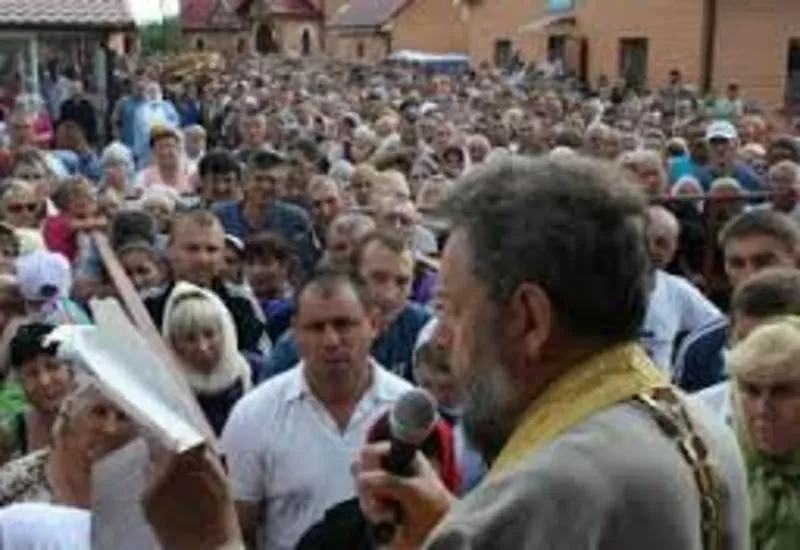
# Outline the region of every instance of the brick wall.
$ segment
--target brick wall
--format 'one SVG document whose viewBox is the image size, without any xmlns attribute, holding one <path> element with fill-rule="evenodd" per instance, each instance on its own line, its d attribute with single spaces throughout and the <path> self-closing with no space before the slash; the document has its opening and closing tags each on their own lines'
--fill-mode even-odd
<svg viewBox="0 0 800 550">
<path fill-rule="evenodd" d="M 251 39 L 251 33 L 246 30 L 244 31 L 184 31 L 182 35 L 182 44 L 184 51 L 196 51 L 199 39 L 203 42 L 205 51 L 214 51 L 222 53 L 231 52 L 235 52 L 240 39 L 246 41 L 249 47 Z"/>
<path fill-rule="evenodd" d="M 294 18 L 282 18 L 276 22 L 276 33 L 280 38 L 281 47 L 283 52 L 294 52 L 298 54 L 302 52 L 302 37 L 304 32 L 308 32 L 310 40 L 310 55 L 321 53 L 322 47 L 320 36 L 321 26 L 318 22 Z"/>
<path fill-rule="evenodd" d="M 326 39 L 326 53 L 337 59 L 351 61 L 361 61 L 373 63 L 383 60 L 388 54 L 388 40 L 383 36 L 372 33 L 360 32 L 355 33 L 341 30 L 330 30 Z M 361 47 L 363 56 L 359 56 L 359 43 Z"/>
<path fill-rule="evenodd" d="M 619 45 L 622 38 L 648 38 L 647 80 L 650 86 L 660 86 L 666 82 L 669 70 L 676 68 L 681 70 L 687 83 L 699 84 L 701 74 L 703 2 L 699 0 L 648 0 L 633 2 L 625 0 L 587 0 L 578 13 L 580 30 L 589 40 L 589 74 L 594 80 L 601 74 L 619 78 Z M 722 0 L 720 5 L 729 1 Z"/>
<path fill-rule="evenodd" d="M 468 39 L 468 49 L 472 62 L 477 65 L 483 62 L 494 63 L 495 43 L 498 39 L 512 40 L 514 50 L 520 50 L 525 58 L 530 60 L 535 58 L 536 43 L 538 39 L 534 34 L 526 32 L 521 29 L 525 24 L 533 20 L 541 9 L 536 7 L 536 3 L 542 0 L 483 0 L 467 10 L 469 15 L 466 19 Z"/>
<path fill-rule="evenodd" d="M 418 50 L 426 52 L 440 53 L 467 52 L 469 48 L 467 26 L 462 14 L 462 10 L 454 4 L 453 0 L 413 0 L 395 19 L 391 24 L 392 42 L 393 51 L 408 49 Z"/>
<path fill-rule="evenodd" d="M 796 0 L 719 0 L 718 23 L 715 48 L 715 65 L 713 75 L 714 86 L 721 92 L 728 83 L 736 82 L 741 85 L 745 97 L 759 100 L 772 108 L 783 104 L 786 82 L 789 41 L 793 38 L 800 38 L 800 2 Z"/>
<path fill-rule="evenodd" d="M 648 82 L 653 86 L 665 82 L 670 69 L 680 67 L 689 82 L 699 82 L 701 68 L 702 0 L 578 0 L 574 13 L 578 25 L 573 29 L 560 25 L 533 31 L 522 29 L 525 25 L 547 16 L 547 0 L 484 0 L 472 8 L 469 20 L 469 49 L 474 62 L 494 62 L 495 42 L 499 39 L 512 40 L 514 50 L 520 50 L 526 61 L 541 61 L 546 57 L 548 36 L 569 33 L 587 38 L 589 45 L 589 75 L 593 80 L 603 73 L 612 78 L 619 77 L 619 41 L 623 38 L 649 38 L 648 70 Z"/>
</svg>

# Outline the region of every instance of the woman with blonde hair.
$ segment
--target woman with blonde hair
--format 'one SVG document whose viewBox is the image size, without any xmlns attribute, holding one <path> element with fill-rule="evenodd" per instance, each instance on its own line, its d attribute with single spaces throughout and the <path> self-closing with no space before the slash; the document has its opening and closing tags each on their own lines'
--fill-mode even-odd
<svg viewBox="0 0 800 550">
<path fill-rule="evenodd" d="M 215 433 L 220 434 L 234 405 L 252 386 L 252 376 L 250 366 L 238 350 L 236 331 L 233 319 L 227 308 L 217 295 L 204 289 L 185 282 L 178 282 L 166 303 L 162 332 L 165 340 L 173 350 L 180 361 L 186 378 Z"/>
<path fill-rule="evenodd" d="M 49 445 L 6 464 L 0 471 L 0 507 L 23 502 L 36 502 L 60 504 L 83 509 L 91 509 L 91 475 L 93 465 L 103 458 L 131 441 L 136 434 L 135 426 L 128 417 L 103 397 L 92 383 L 85 379 L 61 404 L 52 429 L 52 440 Z"/>
<path fill-rule="evenodd" d="M 746 463 L 751 510 L 751 533 L 753 550 L 791 550 L 800 548 L 800 316 L 777 317 L 758 326 L 732 350 L 728 361 L 733 381 L 734 423 Z"/>
</svg>

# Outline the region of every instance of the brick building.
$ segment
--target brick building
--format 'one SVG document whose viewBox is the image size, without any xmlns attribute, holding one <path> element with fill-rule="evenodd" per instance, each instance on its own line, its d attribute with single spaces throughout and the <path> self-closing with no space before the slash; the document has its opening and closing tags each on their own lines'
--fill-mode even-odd
<svg viewBox="0 0 800 550">
<path fill-rule="evenodd" d="M 185 50 L 212 50 L 241 53 L 252 50 L 263 54 L 292 52 L 304 55 L 309 55 L 322 52 L 324 47 L 323 24 L 323 13 L 313 0 L 181 0 L 181 23 Z"/>
<path fill-rule="evenodd" d="M 544 60 L 551 56 L 563 59 L 568 69 L 594 82 L 602 74 L 612 79 L 624 78 L 636 84 L 659 86 L 665 82 L 670 69 L 677 68 L 683 72 L 685 81 L 702 89 L 722 91 L 731 81 L 740 84 L 747 98 L 758 100 L 768 107 L 780 107 L 786 100 L 800 104 L 800 1 L 790 0 L 621 0 L 460 0 L 468 5 L 468 50 L 473 62 L 500 63 L 519 50 L 525 60 Z"/>
<path fill-rule="evenodd" d="M 349 2 L 339 2 L 335 10 L 331 10 L 327 26 L 327 53 L 337 58 L 372 62 L 382 60 L 392 51 L 410 49 L 434 53 L 466 52 L 468 48 L 467 28 L 460 9 L 450 0 L 353 0 Z"/>
<path fill-rule="evenodd" d="M 181 0 L 180 7 L 180 19 L 184 49 L 201 51 L 210 50 L 222 52 L 247 51 L 251 44 L 251 30 L 245 21 L 237 15 L 234 7 L 226 0 Z"/>
<path fill-rule="evenodd" d="M 782 106 L 786 100 L 800 107 L 800 0 L 543 0 L 243 0 L 248 9 L 234 22 L 227 13 L 225 0 L 181 0 L 188 5 L 210 5 L 199 20 L 206 23 L 185 25 L 189 40 L 208 40 L 227 33 L 226 42 L 268 51 L 269 37 L 280 51 L 314 52 L 323 51 L 337 58 L 373 62 L 383 59 L 392 51 L 408 49 L 438 53 L 468 53 L 473 63 L 503 64 L 519 51 L 524 61 L 542 61 L 552 57 L 562 59 L 567 69 L 593 82 L 603 75 L 611 79 L 624 78 L 634 84 L 653 87 L 663 85 L 671 68 L 681 69 L 686 82 L 704 90 L 722 90 L 730 82 L 740 83 L 746 98 L 757 100 L 770 107 Z"/>
</svg>

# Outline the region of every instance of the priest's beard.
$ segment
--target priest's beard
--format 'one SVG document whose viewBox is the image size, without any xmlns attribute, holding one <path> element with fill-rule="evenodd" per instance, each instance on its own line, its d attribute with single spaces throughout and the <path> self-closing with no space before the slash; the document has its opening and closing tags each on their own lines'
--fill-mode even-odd
<svg viewBox="0 0 800 550">
<path fill-rule="evenodd" d="M 491 337 L 495 331 L 490 329 L 476 333 L 491 335 L 487 337 L 480 338 L 481 342 L 475 342 L 471 355 L 473 359 L 469 371 L 464 373 L 462 380 L 463 392 L 462 413 L 461 420 L 465 435 L 474 448 L 479 451 L 487 463 L 494 462 L 516 426 L 518 416 L 514 412 L 518 393 L 501 358 L 497 339 Z"/>
</svg>

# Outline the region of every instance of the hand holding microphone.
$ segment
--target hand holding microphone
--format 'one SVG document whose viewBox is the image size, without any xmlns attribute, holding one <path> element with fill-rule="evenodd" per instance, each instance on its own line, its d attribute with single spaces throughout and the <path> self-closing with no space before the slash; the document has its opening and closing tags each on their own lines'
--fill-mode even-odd
<svg viewBox="0 0 800 550">
<path fill-rule="evenodd" d="M 390 440 L 366 446 L 353 468 L 362 509 L 365 515 L 375 527 L 375 534 L 381 543 L 392 542 L 394 548 L 418 548 L 448 511 L 454 498 L 443 484 L 432 464 L 418 452 L 418 448 L 431 433 L 438 419 L 435 403 L 429 394 L 417 388 L 406 393 L 396 402 L 389 415 Z"/>
</svg>

